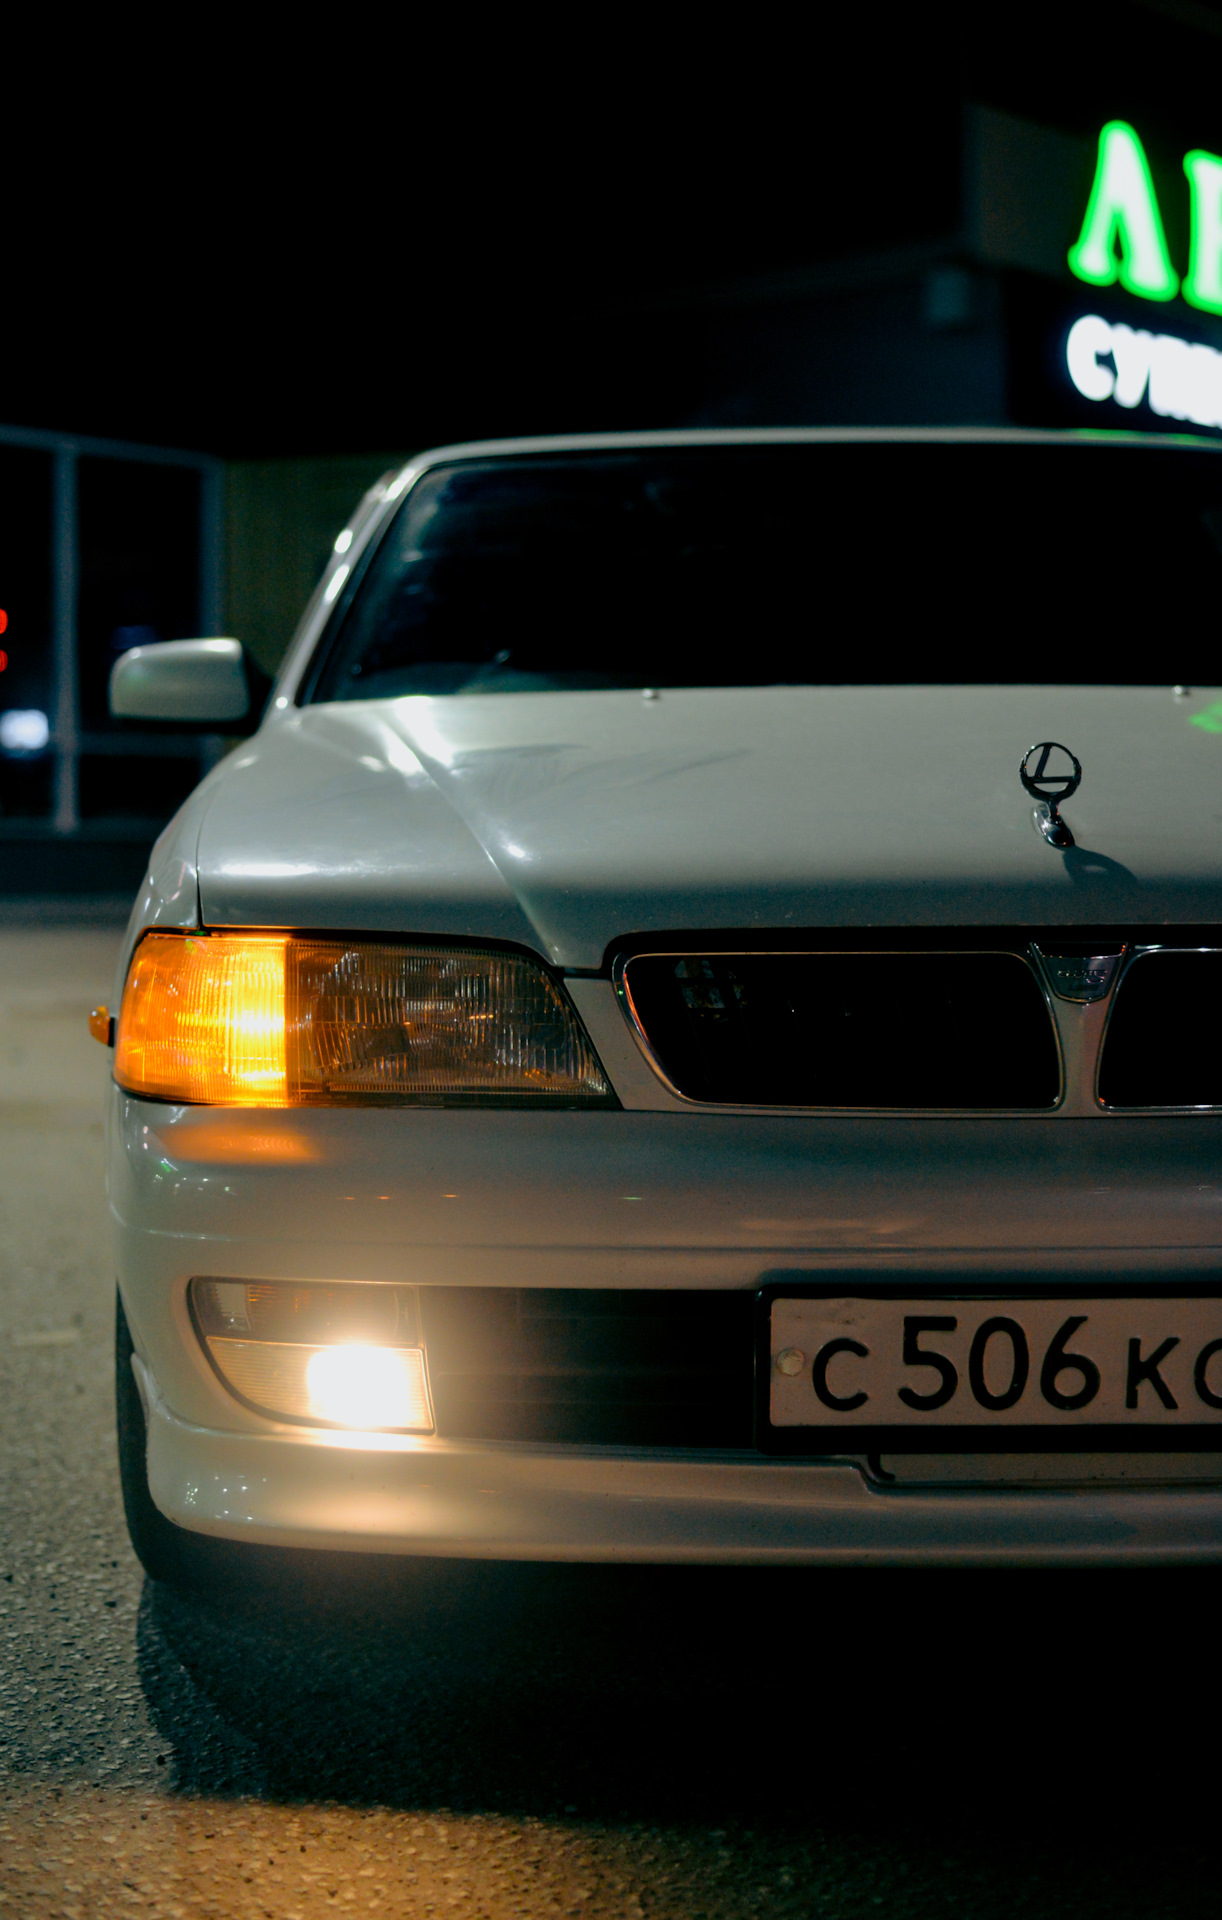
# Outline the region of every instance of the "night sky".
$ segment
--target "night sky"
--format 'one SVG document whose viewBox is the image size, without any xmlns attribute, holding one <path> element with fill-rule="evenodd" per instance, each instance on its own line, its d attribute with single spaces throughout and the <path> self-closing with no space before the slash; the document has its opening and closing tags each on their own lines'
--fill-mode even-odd
<svg viewBox="0 0 1222 1920">
<path fill-rule="evenodd" d="M 1222 150 L 1222 13 L 1202 5 L 1120 0 L 1106 8 L 1062 0 L 1057 4 L 895 10 L 825 7 L 785 17 L 697 14 L 667 21 L 608 13 L 571 20 L 449 15 L 445 38 L 425 16 L 355 16 L 294 26 L 291 46 L 148 48 L 60 132 L 51 120 L 24 144 L 6 209 L 11 257 L 27 269 L 3 304 L 0 419 L 248 456 L 359 451 L 482 434 L 670 425 L 688 416 L 693 392 L 684 321 L 712 288 L 956 231 L 962 102 L 976 99 L 1085 134 L 1117 114 L 1140 120 L 1157 178 L 1191 144 Z"/>
</svg>

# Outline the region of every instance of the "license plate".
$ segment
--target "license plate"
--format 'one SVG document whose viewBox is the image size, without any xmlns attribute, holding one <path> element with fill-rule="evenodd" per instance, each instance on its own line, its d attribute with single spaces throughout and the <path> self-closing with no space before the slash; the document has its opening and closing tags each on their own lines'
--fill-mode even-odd
<svg viewBox="0 0 1222 1920">
<path fill-rule="evenodd" d="M 1222 1428 L 1222 1298 L 1212 1295 L 1001 1298 L 801 1295 L 777 1291 L 767 1302 L 767 1388 L 763 1427 L 778 1442 L 812 1436 L 844 1445 L 926 1444 L 938 1432 L 961 1439 L 989 1432 L 1008 1447 L 1038 1434 L 1036 1444 L 1055 1443 L 1057 1434 L 1116 1444 L 1137 1431 L 1183 1444 L 1187 1431 Z"/>
</svg>

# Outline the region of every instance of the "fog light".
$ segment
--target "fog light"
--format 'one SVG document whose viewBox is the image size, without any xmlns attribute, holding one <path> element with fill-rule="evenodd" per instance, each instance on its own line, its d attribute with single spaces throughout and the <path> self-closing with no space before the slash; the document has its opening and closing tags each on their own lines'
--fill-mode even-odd
<svg viewBox="0 0 1222 1920">
<path fill-rule="evenodd" d="M 313 1410 L 322 1419 L 346 1426 L 383 1428 L 419 1426 L 427 1417 L 422 1350 L 416 1349 L 393 1349 L 355 1345 L 320 1348 L 307 1363 L 305 1379 Z"/>
<path fill-rule="evenodd" d="M 254 1409 L 283 1419 L 363 1430 L 433 1430 L 416 1289 L 391 1285 L 243 1282 L 195 1278 L 190 1284 L 189 1303 L 198 1334 L 218 1375 L 231 1393 Z"/>
</svg>

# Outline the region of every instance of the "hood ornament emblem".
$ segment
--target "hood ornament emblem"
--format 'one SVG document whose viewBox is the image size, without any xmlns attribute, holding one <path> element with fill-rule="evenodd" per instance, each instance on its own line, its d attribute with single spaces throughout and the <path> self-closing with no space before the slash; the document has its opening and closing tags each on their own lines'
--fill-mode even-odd
<svg viewBox="0 0 1222 1920">
<path fill-rule="evenodd" d="M 1072 944 L 1059 950 L 1043 948 L 1033 941 L 1030 948 L 1042 967 L 1048 986 L 1059 999 L 1080 1004 L 1092 1004 L 1107 998 L 1127 949 L 1122 944 L 1102 953 L 1093 953 L 1087 947 L 1079 948 Z"/>
<path fill-rule="evenodd" d="M 1082 778 L 1082 767 L 1076 756 L 1060 743 L 1046 741 L 1033 744 L 1020 763 L 1019 773 L 1023 787 L 1037 802 L 1033 812 L 1033 822 L 1044 839 L 1055 848 L 1062 850 L 1073 848 L 1075 843 L 1072 831 L 1059 815 L 1059 806 L 1076 792 Z"/>
</svg>

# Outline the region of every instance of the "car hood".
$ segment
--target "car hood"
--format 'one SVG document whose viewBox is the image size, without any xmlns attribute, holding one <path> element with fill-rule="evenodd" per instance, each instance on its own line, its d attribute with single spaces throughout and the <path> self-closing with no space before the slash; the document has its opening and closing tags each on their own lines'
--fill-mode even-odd
<svg viewBox="0 0 1222 1920">
<path fill-rule="evenodd" d="M 1176 696 L 1170 688 L 836 687 L 505 695 L 344 703 L 278 713 L 214 774 L 197 844 L 200 899 L 206 924 L 307 926 L 459 935 L 527 942 L 564 967 L 596 968 L 617 938 L 664 931 L 868 926 L 1142 924 L 1222 921 L 1222 688 Z M 1033 741 L 1061 740 L 1083 763 L 1082 787 L 1063 809 L 1078 845 L 1060 853 L 1037 834 L 1017 767 Z"/>
</svg>

